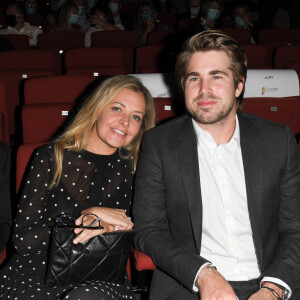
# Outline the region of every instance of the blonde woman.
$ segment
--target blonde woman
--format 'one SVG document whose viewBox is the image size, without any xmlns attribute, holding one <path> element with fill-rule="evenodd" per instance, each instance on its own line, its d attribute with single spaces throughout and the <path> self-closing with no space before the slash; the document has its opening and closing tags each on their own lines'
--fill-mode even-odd
<svg viewBox="0 0 300 300">
<path fill-rule="evenodd" d="M 92 94 L 85 102 L 70 125 L 54 142 L 40 148 L 37 152 L 31 166 L 21 197 L 15 224 L 13 240 L 16 252 L 7 265 L 0 274 L 1 298 L 6 299 L 98 299 L 134 299 L 133 289 L 126 277 L 124 285 L 95 281 L 84 284 L 49 288 L 44 285 L 51 220 L 63 212 L 71 213 L 75 216 L 79 216 L 87 211 L 96 213 L 101 219 L 101 223 L 104 229 L 93 233 L 93 235 L 115 230 L 115 225 L 124 230 L 132 230 L 133 224 L 129 219 L 132 195 L 132 183 L 141 140 L 143 133 L 154 125 L 155 115 L 153 101 L 147 89 L 135 77 L 123 75 L 106 79 Z M 73 242 L 78 243 L 91 238 L 91 230 L 84 230 Z M 75 222 L 81 222 L 80 216 Z"/>
</svg>

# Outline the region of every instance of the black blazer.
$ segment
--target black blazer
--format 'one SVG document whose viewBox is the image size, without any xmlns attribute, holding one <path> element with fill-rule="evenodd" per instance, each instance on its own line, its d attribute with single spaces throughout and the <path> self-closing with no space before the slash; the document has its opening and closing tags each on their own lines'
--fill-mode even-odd
<svg viewBox="0 0 300 300">
<path fill-rule="evenodd" d="M 146 133 L 143 140 L 136 176 L 135 192 L 133 211 L 136 235 L 135 244 L 137 248 L 151 256 L 158 268 L 154 272 L 151 287 L 150 299 L 178 299 L 171 295 L 181 295 L 182 299 L 193 299 L 192 288 L 195 276 L 200 267 L 206 260 L 199 255 L 201 244 L 202 220 L 202 206 L 198 162 L 196 137 L 190 116 L 181 116 L 155 128 Z M 239 113 L 238 117 L 240 126 L 241 144 L 250 219 L 258 263 L 262 276 L 269 276 L 279 278 L 285 282 L 293 289 L 295 285 L 296 270 L 299 266 L 300 246 L 300 152 L 290 128 L 282 124 L 270 122 L 246 113 Z"/>
</svg>

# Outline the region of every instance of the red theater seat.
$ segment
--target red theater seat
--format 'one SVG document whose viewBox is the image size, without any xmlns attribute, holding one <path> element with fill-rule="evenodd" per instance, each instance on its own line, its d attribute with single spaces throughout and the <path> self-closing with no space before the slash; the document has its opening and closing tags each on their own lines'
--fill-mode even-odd
<svg viewBox="0 0 300 300">
<path fill-rule="evenodd" d="M 29 79 L 24 82 L 24 103 L 27 104 L 55 103 L 60 102 L 69 102 L 74 103 L 83 92 L 94 82 L 94 78 L 89 76 L 61 75 L 57 75 L 55 76 L 47 76 Z"/>
<path fill-rule="evenodd" d="M 135 72 L 138 73 L 157 73 L 174 72 L 174 62 L 171 60 L 174 58 L 168 50 L 167 46 L 163 45 L 151 45 L 147 46 L 142 46 L 136 49 Z"/>
<path fill-rule="evenodd" d="M 251 43 L 251 31 L 247 29 L 230 27 L 224 27 L 218 29 L 226 33 L 231 36 L 235 39 L 240 43 L 249 44 Z"/>
<path fill-rule="evenodd" d="M 70 31 L 50 31 L 48 32 L 39 34 L 37 40 L 39 50 L 40 49 L 59 49 L 63 50 L 76 48 L 80 48 L 84 47 L 84 35 L 82 32 Z"/>
<path fill-rule="evenodd" d="M 18 118 L 16 118 L 16 109 L 20 104 L 20 85 L 25 79 L 40 76 L 53 75 L 55 71 L 55 56 L 51 51 L 35 50 L 15 50 L 2 52 L 0 56 L 0 80 L 4 85 L 6 93 L 7 99 L 8 127 L 9 133 L 16 133 L 16 123 L 18 122 Z"/>
<path fill-rule="evenodd" d="M 244 99 L 243 106 L 243 110 L 271 121 L 282 123 L 290 126 L 295 134 L 300 134 L 300 124 L 299 120 L 300 110 L 300 97 L 294 96 L 296 97 L 276 98 L 248 98 Z"/>
<path fill-rule="evenodd" d="M 48 142 L 66 121 L 69 114 L 71 112 L 74 105 L 73 103 L 45 103 L 41 104 L 27 104 L 22 107 L 22 123 L 23 143 L 26 144 Z"/>
<path fill-rule="evenodd" d="M 65 52 L 65 67 L 67 75 L 89 75 L 87 76 L 115 75 L 126 74 L 126 67 L 124 53 L 122 49 L 114 48 L 105 48 L 92 48 L 70 49 Z"/>
<path fill-rule="evenodd" d="M 148 40 L 148 45 L 156 45 L 163 44 L 167 45 L 171 43 L 174 43 L 174 38 L 175 40 L 177 31 L 173 30 L 163 30 L 161 31 L 154 31 L 149 33 L 148 35 L 147 42 Z"/>
<path fill-rule="evenodd" d="M 14 50 L 25 50 L 30 48 L 29 36 L 21 34 L 4 34 L 0 36 L 2 36 L 8 40 L 11 44 Z"/>
<path fill-rule="evenodd" d="M 247 57 L 247 67 L 251 69 L 267 69 L 272 68 L 272 60 L 270 56 L 269 55 L 269 51 L 268 47 L 262 45 L 248 44 L 241 44 L 242 47 Z"/>
<path fill-rule="evenodd" d="M 280 46 L 275 49 L 274 56 L 274 67 L 277 68 L 284 68 L 285 63 L 286 63 L 290 61 L 295 61 L 300 63 L 300 45 L 287 45 L 285 46 Z"/>
<path fill-rule="evenodd" d="M 129 30 L 104 30 L 100 31 L 96 31 L 91 34 L 91 43 L 92 47 L 97 47 L 95 48 L 104 47 L 110 47 L 119 48 L 124 51 L 126 69 L 127 73 L 133 73 L 134 52 L 135 48 L 139 46 L 139 37 L 137 31 Z"/>
</svg>

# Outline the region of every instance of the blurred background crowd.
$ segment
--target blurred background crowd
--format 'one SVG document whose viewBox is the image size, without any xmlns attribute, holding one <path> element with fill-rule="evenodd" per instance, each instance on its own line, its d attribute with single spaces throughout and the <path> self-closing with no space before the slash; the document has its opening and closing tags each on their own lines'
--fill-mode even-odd
<svg viewBox="0 0 300 300">
<path fill-rule="evenodd" d="M 13 1 L 3 0 L 0 5 L 0 34 L 27 34 L 30 38 L 30 45 L 34 48 L 37 44 L 37 35 L 43 32 L 54 31 L 77 31 L 85 33 L 85 47 L 91 47 L 91 34 L 96 31 L 105 30 L 136 30 L 139 34 L 139 45 L 147 45 L 147 36 L 149 32 L 161 30 L 185 30 L 193 33 L 208 29 L 230 27 L 245 28 L 251 31 L 253 43 L 257 43 L 259 29 L 271 28 L 300 28 L 300 0 L 294 0 L 165 0 L 140 1 L 128 0 L 25 0 Z M 2 41 L 2 47 L 6 47 Z"/>
</svg>

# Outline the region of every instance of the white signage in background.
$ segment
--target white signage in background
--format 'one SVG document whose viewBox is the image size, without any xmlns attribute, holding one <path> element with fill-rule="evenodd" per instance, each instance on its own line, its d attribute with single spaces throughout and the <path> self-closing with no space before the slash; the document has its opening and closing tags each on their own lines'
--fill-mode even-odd
<svg viewBox="0 0 300 300">
<path fill-rule="evenodd" d="M 244 98 L 259 97 L 284 97 L 299 96 L 299 79 L 296 72 L 297 71 L 285 69 L 249 69 L 247 73 L 247 77 L 245 89 Z M 130 74 L 139 78 L 148 89 L 153 97 L 158 98 L 165 98 L 174 97 L 174 93 L 179 93 L 174 88 L 177 84 L 173 73 L 156 73 L 152 74 Z"/>
<path fill-rule="evenodd" d="M 261 97 L 284 97 L 299 96 L 299 79 L 297 74 L 295 70 L 281 69 L 254 69 L 249 69 L 247 73 L 247 77 L 245 89 L 244 98 Z"/>
<path fill-rule="evenodd" d="M 155 73 L 151 74 L 129 74 L 136 77 L 140 79 L 142 83 L 146 86 L 149 91 L 154 98 L 169 98 L 175 95 L 172 92 L 172 85 L 173 87 L 175 83 L 176 85 L 174 74 L 172 73 Z"/>
</svg>

